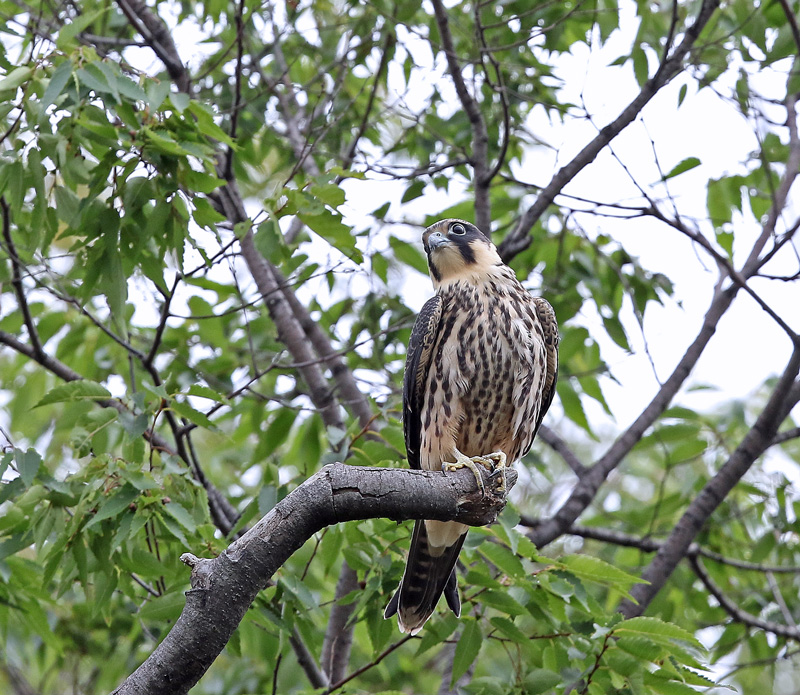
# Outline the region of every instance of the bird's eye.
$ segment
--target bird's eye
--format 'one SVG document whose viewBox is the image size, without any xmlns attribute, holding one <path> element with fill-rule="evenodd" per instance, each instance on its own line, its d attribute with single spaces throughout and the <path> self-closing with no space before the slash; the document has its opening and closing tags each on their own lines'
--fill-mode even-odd
<svg viewBox="0 0 800 695">
<path fill-rule="evenodd" d="M 450 228 L 450 232 L 457 235 L 464 235 L 466 232 L 466 228 L 461 223 L 456 223 Z"/>
</svg>

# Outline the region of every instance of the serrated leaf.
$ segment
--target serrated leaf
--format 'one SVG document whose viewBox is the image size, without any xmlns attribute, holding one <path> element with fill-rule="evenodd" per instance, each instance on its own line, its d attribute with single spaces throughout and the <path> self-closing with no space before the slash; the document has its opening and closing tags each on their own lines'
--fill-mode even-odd
<svg viewBox="0 0 800 695">
<path fill-rule="evenodd" d="M 587 555 L 571 555 L 561 558 L 560 563 L 563 567 L 576 576 L 600 583 L 618 585 L 628 587 L 636 583 L 645 583 L 639 577 L 624 571 L 598 558 Z"/>
<path fill-rule="evenodd" d="M 506 547 L 497 543 L 483 542 L 480 547 L 479 550 L 490 562 L 507 575 L 511 577 L 525 577 L 527 574 L 519 558 L 515 555 Z"/>
<path fill-rule="evenodd" d="M 111 394 L 107 389 L 98 383 L 86 379 L 73 381 L 57 386 L 49 391 L 36 403 L 34 407 L 39 407 L 61 402 L 72 402 L 86 400 L 94 400 L 111 399 Z"/>
<path fill-rule="evenodd" d="M 190 513 L 180 504 L 175 502 L 169 502 L 163 506 L 165 511 L 180 524 L 185 529 L 191 533 L 195 532 L 197 528 L 196 524 Z"/>
<path fill-rule="evenodd" d="M 502 617 L 492 617 L 490 622 L 503 636 L 515 642 L 522 644 L 526 644 L 530 642 L 530 637 L 527 635 L 510 620 Z"/>
<path fill-rule="evenodd" d="M 683 641 L 699 649 L 703 648 L 701 644 L 691 633 L 676 625 L 661 620 L 657 618 L 640 616 L 624 621 L 615 627 L 615 632 L 625 633 L 629 632 L 646 635 L 654 641 L 663 644 L 670 644 L 672 639 Z"/>
<path fill-rule="evenodd" d="M 490 590 L 481 594 L 481 602 L 508 615 L 516 616 L 526 614 L 528 610 L 505 591 Z"/>
</svg>

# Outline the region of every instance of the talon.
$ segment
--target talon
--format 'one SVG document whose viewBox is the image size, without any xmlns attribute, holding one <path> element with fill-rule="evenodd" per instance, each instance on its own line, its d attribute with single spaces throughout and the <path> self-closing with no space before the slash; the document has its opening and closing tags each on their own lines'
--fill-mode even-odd
<svg viewBox="0 0 800 695">
<path fill-rule="evenodd" d="M 476 479 L 477 484 L 483 496 L 487 495 L 483 478 L 478 468 L 478 463 L 491 473 L 495 473 L 498 469 L 502 471 L 503 477 L 500 487 L 500 491 L 505 491 L 506 487 L 505 477 L 506 457 L 505 453 L 501 451 L 494 452 L 484 456 L 478 456 L 468 457 L 456 449 L 455 454 L 456 462 L 444 462 L 441 470 L 445 473 L 465 468 L 471 469 Z"/>
<path fill-rule="evenodd" d="M 502 479 L 498 489 L 499 492 L 506 492 L 506 474 L 505 470 L 507 466 L 507 458 L 505 453 L 501 451 L 497 451 L 482 457 L 489 461 L 496 461 L 496 465 L 493 464 L 492 471 L 493 475 L 499 471 L 502 475 Z"/>
</svg>

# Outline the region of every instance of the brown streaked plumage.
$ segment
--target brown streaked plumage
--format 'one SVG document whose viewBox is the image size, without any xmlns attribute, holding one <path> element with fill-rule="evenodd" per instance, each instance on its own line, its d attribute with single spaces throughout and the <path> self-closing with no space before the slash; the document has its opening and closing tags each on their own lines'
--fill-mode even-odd
<svg viewBox="0 0 800 695">
<path fill-rule="evenodd" d="M 473 225 L 462 220 L 446 219 L 431 225 L 422 237 L 436 294 L 423 307 L 414 326 L 409 344 L 404 381 L 404 429 L 409 463 L 413 469 L 438 470 L 487 463 L 486 457 L 511 464 L 527 452 L 553 397 L 557 374 L 558 329 L 553 309 L 544 299 L 531 296 L 501 260 L 493 243 Z M 432 613 L 442 593 L 457 616 L 461 612 L 454 568 L 468 527 L 461 523 L 430 521 L 416 521 L 404 577 L 384 613 L 387 618 L 397 612 L 400 630 L 415 635 Z"/>
</svg>

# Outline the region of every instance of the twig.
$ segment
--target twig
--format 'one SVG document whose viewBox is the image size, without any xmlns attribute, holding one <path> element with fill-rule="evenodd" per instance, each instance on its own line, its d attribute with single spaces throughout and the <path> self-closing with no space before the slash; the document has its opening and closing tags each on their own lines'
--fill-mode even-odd
<svg viewBox="0 0 800 695">
<path fill-rule="evenodd" d="M 472 155 L 470 160 L 474 170 L 475 216 L 475 225 L 487 235 L 491 234 L 491 205 L 489 193 L 491 180 L 488 164 L 488 135 L 486 125 L 478 104 L 467 88 L 453 42 L 446 10 L 441 0 L 432 0 L 433 7 L 442 46 L 457 95 L 470 123 L 472 132 Z"/>
<path fill-rule="evenodd" d="M 21 271 L 21 263 L 16 250 L 11 233 L 10 209 L 4 196 L 0 196 L 0 207 L 2 211 L 2 231 L 9 258 L 12 264 L 12 285 L 17 298 L 17 303 L 21 313 L 28 333 L 28 337 L 34 354 L 40 356 L 45 354 L 42 347 L 37 330 L 31 314 L 24 288 Z"/>
<path fill-rule="evenodd" d="M 690 544 L 714 511 L 762 453 L 767 449 L 779 426 L 800 398 L 800 382 L 795 381 L 800 370 L 800 344 L 793 351 L 784 371 L 764 408 L 739 445 L 720 469 L 692 501 L 668 537 L 640 577 L 648 583 L 634 586 L 630 593 L 633 600 L 624 599 L 619 610 L 627 617 L 640 615 L 668 580 L 677 565 L 686 554 Z"/>
<path fill-rule="evenodd" d="M 548 185 L 543 189 L 534 204 L 524 212 L 514 230 L 509 234 L 499 247 L 501 257 L 507 262 L 531 244 L 530 230 L 564 187 L 584 168 L 594 160 L 601 150 L 635 119 L 644 107 L 660 90 L 683 69 L 683 61 L 694 45 L 703 29 L 719 5 L 719 0 L 704 0 L 693 24 L 685 30 L 683 40 L 668 58 L 662 62 L 656 74 L 645 83 L 639 93 L 620 114 L 616 119 L 606 126 L 568 163 L 558 171 Z"/>
<path fill-rule="evenodd" d="M 800 641 L 800 629 L 794 626 L 789 626 L 762 619 L 745 611 L 725 595 L 724 593 L 713 581 L 697 558 L 689 558 L 691 566 L 706 588 L 717 600 L 722 608 L 736 621 L 752 627 L 758 628 L 782 637 Z"/>
<path fill-rule="evenodd" d="M 371 662 L 361 667 L 350 674 L 346 677 L 337 682 L 326 691 L 324 695 L 331 693 L 340 688 L 350 681 L 378 664 L 391 653 L 414 637 L 409 634 L 391 645 L 387 648 Z"/>
</svg>

